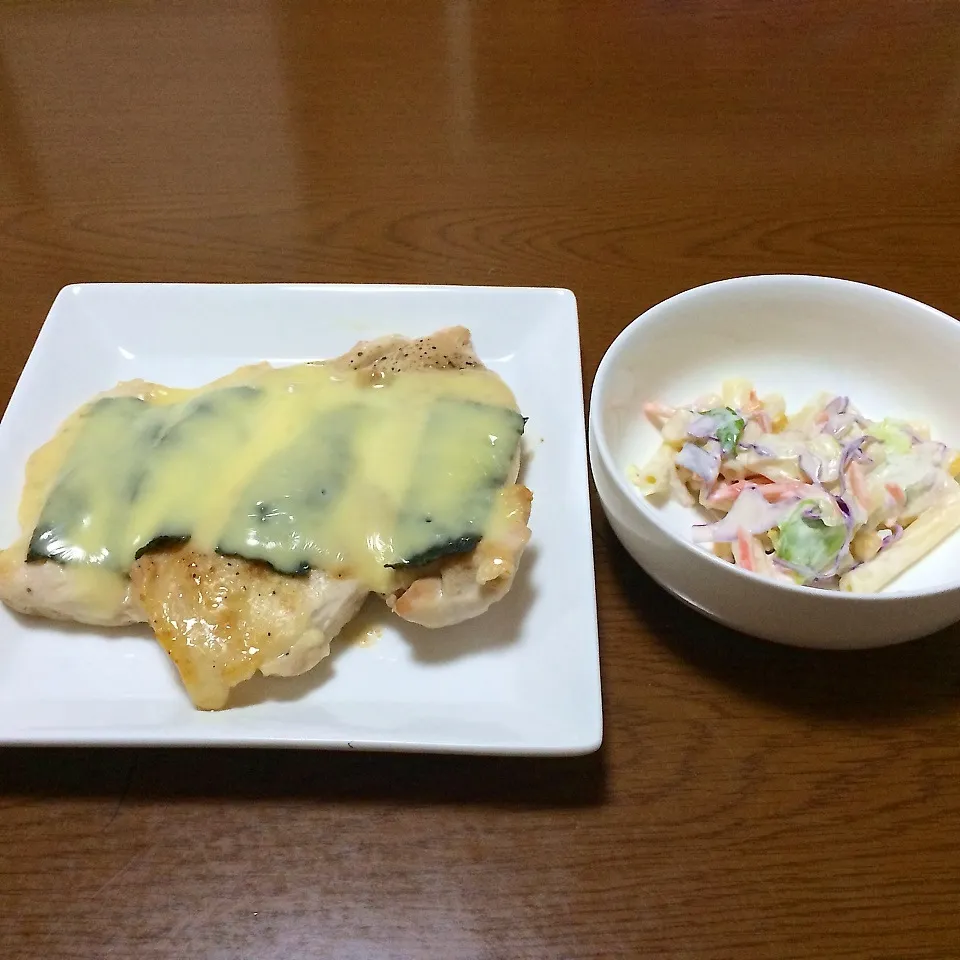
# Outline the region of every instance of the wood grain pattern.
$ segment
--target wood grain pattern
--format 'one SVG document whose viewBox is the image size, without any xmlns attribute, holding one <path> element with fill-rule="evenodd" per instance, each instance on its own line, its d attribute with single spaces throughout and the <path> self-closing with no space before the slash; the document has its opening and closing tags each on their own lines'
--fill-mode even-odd
<svg viewBox="0 0 960 960">
<path fill-rule="evenodd" d="M 0 10 L 0 396 L 5 404 L 52 298 L 64 283 L 87 280 L 282 280 L 401 281 L 565 285 L 579 296 L 586 384 L 613 336 L 642 309 L 686 287 L 730 275 L 781 271 L 827 273 L 884 285 L 960 315 L 960 8 L 954 2 L 770 3 L 753 0 L 611 0 L 525 4 L 477 0 L 372 3 L 79 2 L 6 2 Z M 525 960 L 622 957 L 895 959 L 960 957 L 960 630 L 874 653 L 828 656 L 757 643 L 706 623 L 659 591 L 631 564 L 598 519 L 596 545 L 606 721 L 604 750 L 581 760 L 545 761 L 243 752 L 0 750 L 0 954 L 7 960 L 125 958 L 461 958 Z"/>
</svg>

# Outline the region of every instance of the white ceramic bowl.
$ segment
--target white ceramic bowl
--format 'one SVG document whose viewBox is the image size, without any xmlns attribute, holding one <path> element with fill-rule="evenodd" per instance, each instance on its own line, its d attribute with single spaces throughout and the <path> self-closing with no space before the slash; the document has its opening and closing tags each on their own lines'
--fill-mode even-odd
<svg viewBox="0 0 960 960">
<path fill-rule="evenodd" d="M 960 534 L 956 534 L 878 595 L 850 595 L 769 581 L 727 563 L 691 541 L 690 527 L 698 519 L 696 511 L 673 504 L 656 507 L 638 495 L 626 476 L 630 464 L 642 465 L 658 446 L 659 436 L 640 410 L 647 399 L 679 404 L 718 389 L 722 380 L 739 375 L 754 380 L 759 391 L 785 394 L 788 410 L 798 408 L 823 389 L 846 395 L 870 418 L 895 417 L 929 422 L 934 438 L 960 449 L 960 323 L 939 311 L 901 295 L 851 281 L 813 276 L 773 275 L 731 279 L 688 290 L 647 310 L 620 334 L 601 361 L 592 390 L 589 430 L 591 468 L 603 508 L 618 539 L 650 576 L 683 601 L 708 616 L 746 633 L 799 646 L 845 649 L 881 646 L 923 636 L 960 619 Z"/>
</svg>

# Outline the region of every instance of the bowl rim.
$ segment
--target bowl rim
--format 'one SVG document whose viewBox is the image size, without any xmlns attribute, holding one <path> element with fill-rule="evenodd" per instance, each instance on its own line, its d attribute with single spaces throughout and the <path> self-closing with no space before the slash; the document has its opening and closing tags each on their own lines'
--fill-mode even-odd
<svg viewBox="0 0 960 960">
<path fill-rule="evenodd" d="M 698 560 L 714 564 L 744 579 L 788 594 L 822 598 L 825 602 L 850 604 L 889 603 L 948 594 L 960 590 L 960 574 L 951 582 L 930 587 L 871 594 L 848 593 L 777 581 L 743 569 L 699 548 L 693 541 L 684 540 L 661 520 L 657 513 L 635 492 L 617 467 L 599 421 L 598 402 L 620 352 L 634 330 L 648 323 L 677 303 L 722 287 L 741 286 L 775 286 L 786 281 L 800 281 L 879 294 L 925 315 L 935 323 L 947 324 L 960 333 L 960 321 L 929 305 L 905 295 L 882 287 L 842 278 L 811 274 L 777 273 L 736 276 L 710 282 L 686 289 L 650 306 L 624 327 L 604 352 L 595 374 L 591 389 L 588 426 L 591 466 L 596 452 L 609 477 L 628 504 L 670 540 Z"/>
</svg>

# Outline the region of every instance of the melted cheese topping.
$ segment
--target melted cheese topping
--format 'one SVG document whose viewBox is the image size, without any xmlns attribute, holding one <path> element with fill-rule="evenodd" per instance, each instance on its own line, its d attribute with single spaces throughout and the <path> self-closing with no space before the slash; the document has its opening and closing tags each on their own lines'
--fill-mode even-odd
<svg viewBox="0 0 960 960">
<path fill-rule="evenodd" d="M 498 491 L 512 476 L 523 423 L 510 390 L 494 373 L 481 369 L 411 371 L 380 379 L 323 363 L 276 369 L 265 365 L 247 368 L 199 390 L 177 390 L 146 384 L 132 396 L 104 397 L 78 413 L 31 462 L 20 518 L 33 533 L 28 550 L 29 560 L 53 560 L 116 579 L 125 577 L 140 553 L 167 540 L 190 540 L 195 548 L 265 561 L 280 572 L 294 574 L 313 568 L 362 580 L 372 591 L 387 592 L 395 588 L 399 570 L 423 565 L 440 556 L 471 549 L 497 521 Z"/>
</svg>

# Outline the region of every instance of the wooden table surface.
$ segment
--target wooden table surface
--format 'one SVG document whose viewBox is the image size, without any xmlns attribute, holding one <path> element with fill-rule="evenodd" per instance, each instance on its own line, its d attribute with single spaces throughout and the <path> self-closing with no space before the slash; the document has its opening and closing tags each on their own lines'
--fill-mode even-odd
<svg viewBox="0 0 960 960">
<path fill-rule="evenodd" d="M 5 403 L 52 299 L 64 283 L 95 280 L 364 281 L 570 286 L 578 296 L 586 386 L 611 339 L 640 311 L 686 287 L 733 275 L 783 271 L 831 274 L 883 285 L 960 315 L 960 6 L 955 1 L 854 3 L 685 0 L 340 2 L 102 2 L 9 2 L 0 7 L 0 403 Z M 135 958 L 485 958 L 960 958 L 960 629 L 887 651 L 836 656 L 777 647 L 731 634 L 686 611 L 630 564 L 595 510 L 597 575 L 604 683 L 605 745 L 595 756 L 559 761 L 320 753 L 0 750 L 0 954 L 5 960 Z"/>
</svg>

